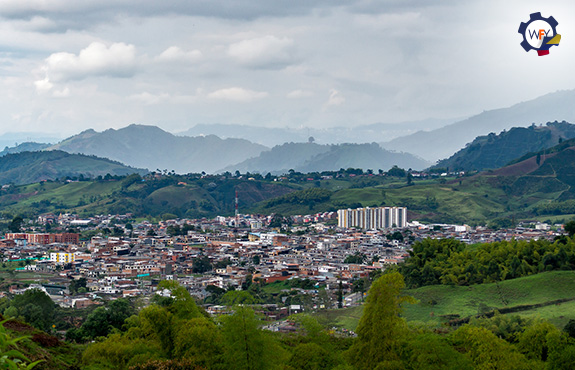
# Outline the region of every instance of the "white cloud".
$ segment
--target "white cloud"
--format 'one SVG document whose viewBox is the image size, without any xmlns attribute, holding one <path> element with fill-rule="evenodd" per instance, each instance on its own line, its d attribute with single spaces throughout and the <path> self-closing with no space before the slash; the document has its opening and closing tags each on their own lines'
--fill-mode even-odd
<svg viewBox="0 0 575 370">
<path fill-rule="evenodd" d="M 171 46 L 160 54 L 156 59 L 160 61 L 167 62 L 196 62 L 200 60 L 203 56 L 202 52 L 198 50 L 184 51 L 179 47 L 175 46 Z"/>
<path fill-rule="evenodd" d="M 53 96 L 61 98 L 70 96 L 70 89 L 67 87 L 63 88 L 65 89 L 59 90 L 54 91 Z"/>
<path fill-rule="evenodd" d="M 326 102 L 325 106 L 335 106 L 343 104 L 345 101 L 345 99 L 338 90 L 334 89 L 330 89 L 330 95 L 327 102 Z"/>
<path fill-rule="evenodd" d="M 49 80 L 48 77 L 43 78 L 45 79 L 35 81 L 34 84 L 38 93 L 45 93 L 52 89 L 53 85 Z"/>
<path fill-rule="evenodd" d="M 139 101 L 149 105 L 158 104 L 165 101 L 170 99 L 170 95 L 166 93 L 154 94 L 152 94 L 147 92 L 144 92 L 130 96 L 130 99 L 133 100 Z"/>
<path fill-rule="evenodd" d="M 249 67 L 260 68 L 280 68 L 295 62 L 294 49 L 294 43 L 292 39 L 286 37 L 280 38 L 270 35 L 262 37 L 249 39 L 240 41 L 229 46 L 227 54 L 241 64 Z"/>
<path fill-rule="evenodd" d="M 98 42 L 93 42 L 77 55 L 71 53 L 63 52 L 51 54 L 46 60 L 45 69 L 51 81 L 79 80 L 91 76 L 129 77 L 135 73 L 136 67 L 136 46 L 123 43 L 113 43 L 108 48 L 105 44 Z"/>
<path fill-rule="evenodd" d="M 313 93 L 309 91 L 303 90 L 295 90 L 293 91 L 292 91 L 287 94 L 287 98 L 292 99 L 296 99 L 305 98 L 313 96 Z"/>
<path fill-rule="evenodd" d="M 267 97 L 269 93 L 265 92 L 260 92 L 246 89 L 238 87 L 227 88 L 218 90 L 208 94 L 207 97 L 211 99 L 227 100 L 241 102 L 249 102 Z"/>
</svg>

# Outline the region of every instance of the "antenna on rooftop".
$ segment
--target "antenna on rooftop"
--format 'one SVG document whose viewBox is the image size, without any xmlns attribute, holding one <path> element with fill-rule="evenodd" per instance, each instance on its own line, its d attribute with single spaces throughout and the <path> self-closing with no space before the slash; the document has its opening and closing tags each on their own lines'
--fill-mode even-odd
<svg viewBox="0 0 575 370">
<path fill-rule="evenodd" d="M 235 208 L 236 228 L 239 226 L 239 221 L 238 204 L 238 192 L 236 189 L 235 194 Z"/>
</svg>

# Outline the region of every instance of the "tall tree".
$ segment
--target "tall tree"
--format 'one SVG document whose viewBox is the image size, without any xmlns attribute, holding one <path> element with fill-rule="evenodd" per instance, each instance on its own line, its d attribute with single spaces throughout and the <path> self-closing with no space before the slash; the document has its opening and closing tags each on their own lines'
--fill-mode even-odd
<svg viewBox="0 0 575 370">
<path fill-rule="evenodd" d="M 396 368 L 401 362 L 400 356 L 402 345 L 407 339 L 408 329 L 405 320 L 399 316 L 402 310 L 401 305 L 406 302 L 414 302 L 413 298 L 402 295 L 402 290 L 405 286 L 403 276 L 397 272 L 383 275 L 374 282 L 370 288 L 362 317 L 357 328 L 358 339 L 348 351 L 349 360 L 357 369 L 373 369 L 379 366 L 383 368 Z"/>
<path fill-rule="evenodd" d="M 272 368 L 277 359 L 277 353 L 273 353 L 280 348 L 274 348 L 274 340 L 259 328 L 260 322 L 251 308 L 240 306 L 236 306 L 234 314 L 222 318 L 222 333 L 226 350 L 224 357 L 226 369 L 233 370 L 263 370 Z"/>
</svg>

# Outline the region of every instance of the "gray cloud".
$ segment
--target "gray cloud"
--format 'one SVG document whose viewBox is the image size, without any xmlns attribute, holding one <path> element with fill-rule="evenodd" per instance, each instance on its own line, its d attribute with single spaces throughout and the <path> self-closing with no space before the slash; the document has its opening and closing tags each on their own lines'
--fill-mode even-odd
<svg viewBox="0 0 575 370">
<path fill-rule="evenodd" d="M 425 119 L 429 117 L 461 117 L 512 104 L 557 90 L 575 88 L 575 76 L 570 72 L 575 50 L 567 36 L 575 32 L 575 5 L 566 0 L 558 0 L 551 4 L 514 0 L 503 4 L 494 0 L 458 2 L 450 0 L 432 2 L 420 0 L 294 1 L 217 0 L 162 2 L 154 0 L 90 0 L 80 1 L 58 0 L 0 1 L 0 123 L 0 133 L 11 130 L 16 123 L 20 130 L 73 133 L 89 128 L 121 127 L 134 122 L 159 125 L 169 130 L 184 130 L 197 123 L 232 123 L 268 126 L 304 126 L 323 127 Z M 564 40 L 547 58 L 525 53 L 519 45 L 518 24 L 527 19 L 535 4 L 537 10 L 557 18 Z"/>
</svg>

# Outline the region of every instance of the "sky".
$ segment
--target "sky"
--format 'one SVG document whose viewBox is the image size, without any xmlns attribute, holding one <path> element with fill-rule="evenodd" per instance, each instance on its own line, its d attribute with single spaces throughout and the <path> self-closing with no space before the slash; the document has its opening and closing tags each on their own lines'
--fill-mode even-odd
<svg viewBox="0 0 575 370">
<path fill-rule="evenodd" d="M 64 137 L 92 128 L 98 131 L 135 124 L 155 125 L 171 132 L 181 132 L 197 124 L 227 123 L 272 127 L 304 127 L 323 128 L 470 116 L 486 110 L 501 108 L 559 90 L 575 89 L 573 65 L 575 58 L 575 4 L 571 1 L 526 1 L 322 0 L 225 0 L 158 1 L 154 0 L 0 0 L 0 132 L 42 132 Z M 523 40 L 517 29 L 534 12 L 541 12 L 544 17 L 553 16 L 559 23 L 556 31 L 563 36 L 559 46 L 551 48 L 550 56 L 538 57 L 535 51 L 525 52 L 519 44 Z"/>
</svg>

